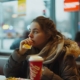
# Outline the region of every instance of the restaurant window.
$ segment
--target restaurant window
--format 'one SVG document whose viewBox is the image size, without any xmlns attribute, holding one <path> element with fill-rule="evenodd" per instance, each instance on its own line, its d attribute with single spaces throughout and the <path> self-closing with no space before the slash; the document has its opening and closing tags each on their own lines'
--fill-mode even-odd
<svg viewBox="0 0 80 80">
<path fill-rule="evenodd" d="M 71 19 L 70 12 L 65 12 L 64 9 L 64 0 L 55 0 L 56 6 L 55 5 L 56 9 L 56 25 L 58 30 L 67 37 L 72 39 L 72 35 L 70 29 L 71 31 Z"/>
<path fill-rule="evenodd" d="M 49 0 L 33 0 L 35 1 L 31 0 L 26 0 L 26 15 L 24 16 L 18 16 L 18 9 L 17 11 L 18 7 L 18 0 L 8 1 L 9 0 L 4 0 L 4 2 L 0 2 L 0 49 L 10 49 L 10 47 L 12 43 L 16 38 L 24 36 L 22 35 L 25 29 L 26 30 L 27 30 L 29 25 L 30 25 L 30 23 L 32 20 L 33 19 L 38 16 L 45 16 L 49 17 L 50 16 L 49 13 Z"/>
<path fill-rule="evenodd" d="M 75 35 L 78 30 L 78 27 L 79 27 L 79 19 L 80 17 L 79 18 L 80 8 L 74 8 L 75 7 L 75 5 L 78 5 L 78 7 L 79 7 L 80 5 L 79 5 L 79 2 L 78 2 L 79 0 L 75 0 L 76 2 L 73 3 L 72 1 L 74 1 L 74 0 L 55 0 L 56 6 L 55 6 L 55 12 L 56 12 L 56 15 L 55 16 L 56 16 L 56 25 L 57 25 L 57 28 L 62 34 L 65 35 L 67 38 L 73 39 L 74 41 Z M 70 3 L 65 6 L 68 9 L 64 9 L 64 4 L 65 2 L 64 1 L 69 1 Z M 69 9 L 70 8 L 70 9 Z M 74 9 L 73 8 L 74 8 Z"/>
</svg>

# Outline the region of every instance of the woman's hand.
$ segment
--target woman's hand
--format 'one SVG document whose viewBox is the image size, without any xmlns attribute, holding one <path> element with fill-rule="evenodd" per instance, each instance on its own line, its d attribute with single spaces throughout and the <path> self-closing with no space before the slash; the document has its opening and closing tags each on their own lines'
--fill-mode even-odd
<svg viewBox="0 0 80 80">
<path fill-rule="evenodd" d="M 29 38 L 26 39 L 21 41 L 20 43 L 19 50 L 19 54 L 22 55 L 29 49 L 26 49 L 22 46 L 25 44 L 32 45 L 33 41 Z"/>
</svg>

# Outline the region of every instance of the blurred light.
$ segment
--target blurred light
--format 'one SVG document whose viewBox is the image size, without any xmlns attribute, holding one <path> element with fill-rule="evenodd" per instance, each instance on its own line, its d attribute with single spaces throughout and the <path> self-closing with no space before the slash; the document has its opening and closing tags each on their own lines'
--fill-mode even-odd
<svg viewBox="0 0 80 80">
<path fill-rule="evenodd" d="M 11 26 L 10 25 L 9 30 L 12 30 L 13 28 L 13 26 Z"/>
<path fill-rule="evenodd" d="M 5 29 L 9 29 L 9 25 L 3 25 L 2 28 Z"/>
<path fill-rule="evenodd" d="M 30 29 L 30 25 L 28 25 L 27 27 L 28 31 Z"/>
<path fill-rule="evenodd" d="M 17 14 L 13 14 L 12 17 L 12 18 L 16 18 L 18 15 Z"/>
</svg>

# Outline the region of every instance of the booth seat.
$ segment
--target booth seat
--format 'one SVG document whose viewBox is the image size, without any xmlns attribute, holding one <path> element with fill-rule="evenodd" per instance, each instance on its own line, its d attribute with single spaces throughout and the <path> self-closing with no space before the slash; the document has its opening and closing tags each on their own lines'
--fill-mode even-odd
<svg viewBox="0 0 80 80">
<path fill-rule="evenodd" d="M 3 70 L 3 68 L 5 64 L 9 57 L 10 56 L 0 56 L 0 75 L 4 75 Z"/>
<path fill-rule="evenodd" d="M 0 49 L 0 75 L 4 75 L 3 70 L 3 68 L 9 57 L 13 52 L 13 50 L 10 50 Z"/>
</svg>

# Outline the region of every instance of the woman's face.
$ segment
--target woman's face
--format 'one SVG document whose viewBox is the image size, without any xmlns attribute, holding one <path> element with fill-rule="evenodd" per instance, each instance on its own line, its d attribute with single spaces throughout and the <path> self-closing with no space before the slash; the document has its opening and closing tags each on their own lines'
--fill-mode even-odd
<svg viewBox="0 0 80 80">
<path fill-rule="evenodd" d="M 33 42 L 32 46 L 39 48 L 43 48 L 47 42 L 49 38 L 50 37 L 46 34 L 45 33 L 41 28 L 39 24 L 36 22 L 32 22 L 30 26 L 30 32 L 29 36 L 30 38 Z"/>
</svg>

